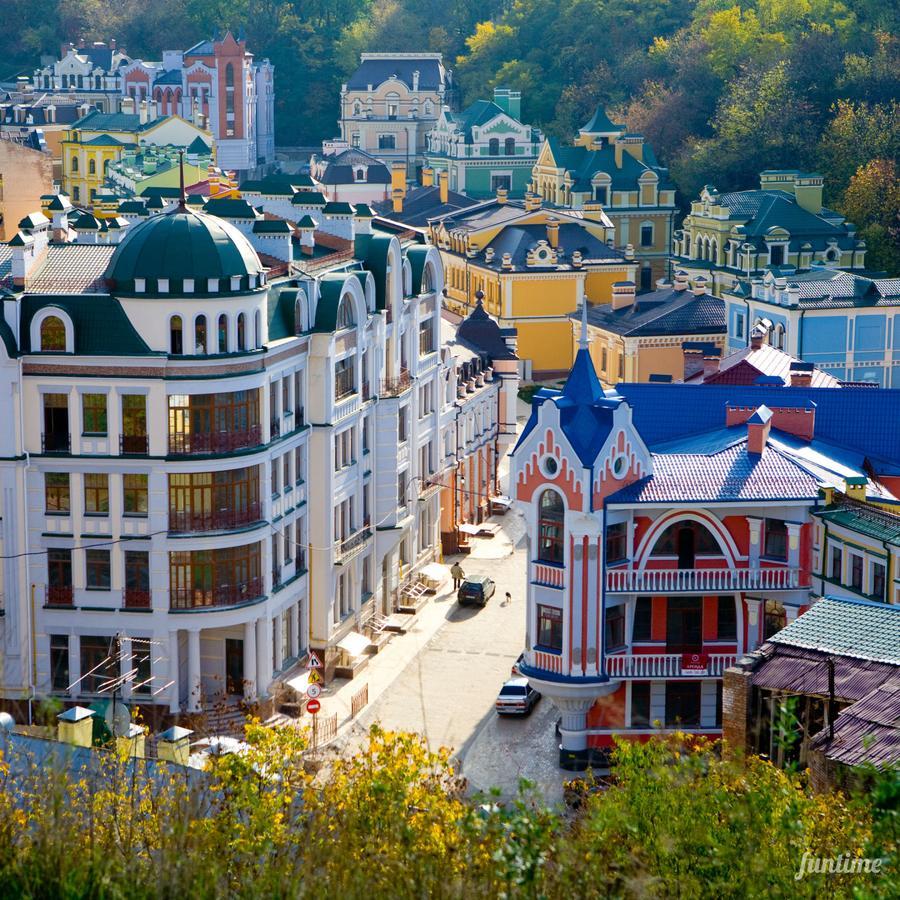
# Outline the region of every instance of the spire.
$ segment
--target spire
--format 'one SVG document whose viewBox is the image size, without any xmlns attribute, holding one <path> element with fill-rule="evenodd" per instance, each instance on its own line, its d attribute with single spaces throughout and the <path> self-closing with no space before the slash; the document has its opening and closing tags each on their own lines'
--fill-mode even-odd
<svg viewBox="0 0 900 900">
<path fill-rule="evenodd" d="M 587 311 L 588 303 L 586 297 L 583 297 L 582 304 L 581 329 L 579 343 L 579 349 L 585 350 L 589 349 Z"/>
<path fill-rule="evenodd" d="M 186 210 L 186 197 L 184 177 L 184 148 L 179 149 L 180 190 L 179 197 L 179 206 L 182 211 Z"/>
</svg>

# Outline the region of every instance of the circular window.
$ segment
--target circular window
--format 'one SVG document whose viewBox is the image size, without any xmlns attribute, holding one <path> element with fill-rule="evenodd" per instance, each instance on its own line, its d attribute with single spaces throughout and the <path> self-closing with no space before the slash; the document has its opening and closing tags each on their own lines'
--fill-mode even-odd
<svg viewBox="0 0 900 900">
<path fill-rule="evenodd" d="M 545 475 L 550 478 L 554 478 L 557 474 L 559 470 L 559 464 L 555 457 L 548 455 L 543 458 L 541 462 L 541 467 Z"/>
<path fill-rule="evenodd" d="M 615 458 L 612 465 L 612 469 L 613 473 L 616 478 L 622 478 L 626 472 L 627 468 L 627 457 L 623 454 L 621 454 Z"/>
</svg>

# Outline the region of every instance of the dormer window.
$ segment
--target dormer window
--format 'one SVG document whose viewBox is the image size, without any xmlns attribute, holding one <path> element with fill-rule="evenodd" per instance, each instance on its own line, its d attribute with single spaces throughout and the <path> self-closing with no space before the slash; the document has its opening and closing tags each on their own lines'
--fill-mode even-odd
<svg viewBox="0 0 900 900">
<path fill-rule="evenodd" d="M 194 293 L 194 278 L 187 278 L 183 280 L 183 291 L 186 293 Z"/>
<path fill-rule="evenodd" d="M 136 278 L 134 284 L 135 293 L 144 293 L 146 290 L 146 279 L 142 278 Z"/>
<path fill-rule="evenodd" d="M 165 278 L 162 278 L 157 280 L 157 288 L 159 293 L 169 293 L 169 279 Z"/>
<path fill-rule="evenodd" d="M 240 288 L 240 276 L 232 276 L 230 280 L 230 286 L 232 291 L 238 291 Z"/>
<path fill-rule="evenodd" d="M 208 278 L 207 281 L 207 289 L 209 293 L 214 293 L 218 292 L 219 288 L 219 278 Z"/>
</svg>

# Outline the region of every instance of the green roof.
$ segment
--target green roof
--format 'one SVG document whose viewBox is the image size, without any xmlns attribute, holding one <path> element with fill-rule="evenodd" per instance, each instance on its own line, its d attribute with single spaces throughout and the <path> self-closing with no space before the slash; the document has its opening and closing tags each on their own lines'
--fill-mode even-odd
<svg viewBox="0 0 900 900">
<path fill-rule="evenodd" d="M 102 224 L 96 217 L 88 213 L 83 213 L 75 222 L 73 227 L 77 230 L 102 230 Z"/>
<path fill-rule="evenodd" d="M 412 280 L 412 289 L 414 295 L 421 294 L 422 278 L 424 272 L 425 264 L 431 246 L 419 245 L 409 247 L 406 251 L 406 258 L 410 261 Z"/>
<path fill-rule="evenodd" d="M 81 142 L 83 146 L 123 146 L 123 142 L 105 133 L 89 140 Z"/>
<path fill-rule="evenodd" d="M 324 213 L 334 215 L 353 215 L 354 209 L 351 204 L 344 202 L 327 202 L 324 208 Z"/>
<path fill-rule="evenodd" d="M 296 223 L 298 228 L 316 228 L 317 226 L 316 222 L 307 214 L 306 214 Z"/>
<path fill-rule="evenodd" d="M 380 234 L 356 236 L 354 243 L 355 256 L 362 260 L 366 269 L 372 272 L 375 277 L 376 299 L 376 309 L 380 311 L 386 309 L 386 284 L 388 263 L 387 259 L 389 249 L 394 238 L 390 235 Z"/>
<path fill-rule="evenodd" d="M 312 191 L 299 191 L 292 196 L 291 202 L 293 205 L 308 206 L 325 206 L 326 202 L 325 198 L 320 192 Z"/>
<path fill-rule="evenodd" d="M 874 538 L 880 541 L 900 542 L 900 516 L 888 512 L 866 504 L 843 504 L 828 507 L 813 514 L 825 521 Z"/>
<path fill-rule="evenodd" d="M 267 298 L 268 326 L 268 340 L 272 341 L 294 336 L 294 313 L 296 301 L 299 291 L 295 288 L 281 288 L 271 287 Z"/>
<path fill-rule="evenodd" d="M 227 218 L 256 219 L 258 214 L 255 208 L 242 198 L 214 198 L 207 201 L 204 207 L 204 211 L 212 215 Z"/>
<path fill-rule="evenodd" d="M 338 309 L 347 275 L 339 273 L 330 273 L 322 277 L 320 284 L 320 293 L 316 311 L 316 317 L 312 330 L 317 333 L 331 333 L 335 331 L 336 327 Z"/>
<path fill-rule="evenodd" d="M 30 229 L 47 225 L 50 221 L 41 213 L 37 212 L 28 214 L 19 221 L 18 226 L 21 229 Z"/>
<path fill-rule="evenodd" d="M 0 338 L 5 346 L 8 357 L 13 360 L 17 355 L 17 350 L 15 338 L 11 328 L 4 318 L 0 316 Z"/>
<path fill-rule="evenodd" d="M 291 228 L 287 221 L 280 219 L 264 219 L 254 222 L 253 229 L 253 233 L 266 233 L 271 234 L 286 233 L 291 234 Z"/>
<path fill-rule="evenodd" d="M 592 117 L 579 131 L 587 134 L 606 133 L 621 132 L 625 130 L 625 125 L 617 125 L 613 123 L 602 106 L 598 106 Z"/>
<path fill-rule="evenodd" d="M 41 310 L 54 307 L 60 308 L 71 318 L 74 328 L 75 353 L 82 355 L 140 355 L 152 352 L 131 323 L 117 299 L 108 295 L 26 295 L 22 299 L 21 333 L 23 340 L 23 353 L 31 353 L 30 338 L 30 324 L 33 317 Z"/>
<path fill-rule="evenodd" d="M 22 231 L 18 231 L 8 243 L 8 245 L 13 247 L 18 246 L 24 246 L 34 241 L 30 236 L 24 235 Z"/>
<path fill-rule="evenodd" d="M 204 142 L 202 138 L 198 135 L 186 149 L 186 154 L 197 155 L 205 155 L 210 153 L 210 147 Z"/>
<path fill-rule="evenodd" d="M 48 206 L 48 209 L 54 211 L 63 211 L 71 209 L 72 205 L 67 195 L 63 194 L 54 195 Z"/>
<path fill-rule="evenodd" d="M 312 186 L 312 180 L 306 175 L 283 173 L 273 173 L 262 178 L 249 180 L 242 182 L 239 187 L 241 192 L 253 192 L 275 196 L 284 196 L 291 197 L 298 188 Z"/>
<path fill-rule="evenodd" d="M 363 203 L 359 203 L 355 205 L 355 216 L 358 218 L 374 218 L 374 214 L 368 205 Z"/>
</svg>

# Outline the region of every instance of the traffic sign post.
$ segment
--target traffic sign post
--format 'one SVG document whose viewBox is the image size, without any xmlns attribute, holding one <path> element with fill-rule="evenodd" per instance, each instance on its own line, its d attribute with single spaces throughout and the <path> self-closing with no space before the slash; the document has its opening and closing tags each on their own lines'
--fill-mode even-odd
<svg viewBox="0 0 900 900">
<path fill-rule="evenodd" d="M 308 686 L 307 690 L 307 694 L 310 699 L 315 699 L 319 697 L 321 693 L 321 687 L 317 684 L 313 683 Z"/>
<path fill-rule="evenodd" d="M 314 650 L 310 650 L 306 666 L 307 672 L 307 687 L 306 691 L 308 698 L 306 709 L 312 716 L 312 748 L 314 753 L 318 750 L 317 715 L 321 709 L 321 703 L 318 698 L 321 694 L 323 678 L 320 670 L 324 671 L 322 660 Z"/>
<path fill-rule="evenodd" d="M 319 700 L 315 698 L 311 698 L 308 702 L 306 707 L 308 712 L 314 715 L 318 713 L 321 708 L 321 704 Z"/>
<path fill-rule="evenodd" d="M 321 660 L 314 650 L 310 650 L 306 668 L 309 669 L 319 669 L 323 668 L 322 662 Z"/>
</svg>

